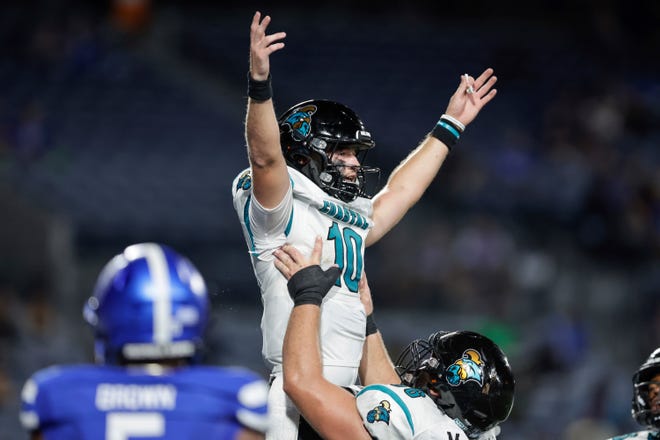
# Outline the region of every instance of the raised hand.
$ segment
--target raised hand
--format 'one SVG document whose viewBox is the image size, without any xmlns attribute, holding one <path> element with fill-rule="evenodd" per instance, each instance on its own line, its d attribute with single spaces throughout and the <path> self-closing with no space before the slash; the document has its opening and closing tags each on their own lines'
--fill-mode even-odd
<svg viewBox="0 0 660 440">
<path fill-rule="evenodd" d="M 263 81 L 268 78 L 270 68 L 269 61 L 269 57 L 272 53 L 281 49 L 284 47 L 284 43 L 280 41 L 286 37 L 286 32 L 279 32 L 269 35 L 266 34 L 267 28 L 271 21 L 271 16 L 265 16 L 261 21 L 261 13 L 258 11 L 254 14 L 250 28 L 250 74 L 253 80 Z"/>
<path fill-rule="evenodd" d="M 466 126 L 474 120 L 483 107 L 495 97 L 497 90 L 492 88 L 497 81 L 497 77 L 493 75 L 494 72 L 492 68 L 488 68 L 476 79 L 466 74 L 461 76 L 461 81 L 457 89 L 450 100 L 445 113 L 457 119 Z"/>
</svg>

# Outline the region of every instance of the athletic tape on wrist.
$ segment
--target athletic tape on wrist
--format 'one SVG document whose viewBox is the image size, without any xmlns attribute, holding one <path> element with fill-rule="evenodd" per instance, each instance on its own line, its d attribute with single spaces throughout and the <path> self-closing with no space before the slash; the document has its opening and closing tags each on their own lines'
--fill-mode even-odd
<svg viewBox="0 0 660 440">
<path fill-rule="evenodd" d="M 367 316 L 366 321 L 366 330 L 365 335 L 368 336 L 377 332 L 378 328 L 375 322 L 374 318 L 373 313 L 372 313 Z"/>
<path fill-rule="evenodd" d="M 305 304 L 310 304 L 321 305 L 323 298 L 334 284 L 340 273 L 339 267 L 331 267 L 324 272 L 319 265 L 312 265 L 304 268 L 295 273 L 289 280 L 287 284 L 288 291 L 294 302 L 294 306 Z"/>
<path fill-rule="evenodd" d="M 254 100 L 259 102 L 263 102 L 271 99 L 273 94 L 272 90 L 272 86 L 271 75 L 269 74 L 266 80 L 260 81 L 254 80 L 251 76 L 249 71 L 248 73 L 248 86 L 247 93 L 250 98 Z"/>
<path fill-rule="evenodd" d="M 438 122 L 430 134 L 442 142 L 450 149 L 455 145 L 460 137 L 460 133 L 457 129 L 447 122 L 441 119 Z"/>
</svg>

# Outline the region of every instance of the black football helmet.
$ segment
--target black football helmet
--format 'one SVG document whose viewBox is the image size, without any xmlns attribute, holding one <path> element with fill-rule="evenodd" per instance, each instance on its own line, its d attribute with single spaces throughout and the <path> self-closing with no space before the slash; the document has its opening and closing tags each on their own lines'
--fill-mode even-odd
<svg viewBox="0 0 660 440">
<path fill-rule="evenodd" d="M 655 376 L 660 374 L 660 348 L 656 348 L 633 376 L 633 383 L 632 416 L 639 424 L 653 430 L 660 430 L 660 411 L 653 409 L 653 402 L 660 399 L 660 380 L 653 380 Z"/>
<path fill-rule="evenodd" d="M 514 378 L 507 357 L 495 343 L 486 337 L 474 332 L 466 331 L 433 333 L 427 340 L 415 340 L 405 348 L 396 362 L 397 372 L 405 385 L 421 389 L 427 393 L 436 403 L 439 408 L 456 422 L 470 438 L 477 438 L 481 433 L 491 429 L 508 418 L 514 402 Z"/>
<path fill-rule="evenodd" d="M 341 165 L 331 163 L 330 158 L 332 152 L 341 147 L 356 147 L 358 161 L 362 164 L 368 150 L 375 146 L 373 139 L 356 113 L 345 105 L 327 100 L 308 100 L 295 105 L 282 114 L 278 119 L 281 145 L 287 164 L 297 169 L 327 193 L 345 202 L 353 201 L 359 196 L 369 198 L 373 195 L 367 192 L 365 182 L 368 176 L 380 177 L 379 168 L 361 166 L 356 167 L 357 178 L 355 182 L 344 180 L 341 174 Z"/>
</svg>

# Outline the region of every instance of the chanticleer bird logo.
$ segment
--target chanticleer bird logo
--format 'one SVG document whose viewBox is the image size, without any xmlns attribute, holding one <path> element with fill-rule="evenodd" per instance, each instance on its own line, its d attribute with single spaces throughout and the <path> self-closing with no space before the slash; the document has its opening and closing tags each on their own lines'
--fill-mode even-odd
<svg viewBox="0 0 660 440">
<path fill-rule="evenodd" d="M 382 400 L 380 404 L 373 409 L 368 412 L 367 417 L 367 421 L 370 423 L 379 422 L 383 422 L 389 425 L 391 408 L 391 404 L 386 400 Z"/>
<path fill-rule="evenodd" d="M 468 381 L 474 381 L 483 386 L 484 375 L 483 370 L 485 365 L 479 352 L 474 349 L 466 349 L 461 358 L 457 360 L 447 368 L 445 376 L 448 383 L 453 386 L 457 386 Z"/>
<path fill-rule="evenodd" d="M 286 125 L 290 127 L 292 131 L 292 137 L 297 140 L 305 140 L 311 131 L 311 116 L 317 111 L 317 107 L 314 105 L 307 105 L 297 109 L 284 121 L 283 125 Z"/>
</svg>

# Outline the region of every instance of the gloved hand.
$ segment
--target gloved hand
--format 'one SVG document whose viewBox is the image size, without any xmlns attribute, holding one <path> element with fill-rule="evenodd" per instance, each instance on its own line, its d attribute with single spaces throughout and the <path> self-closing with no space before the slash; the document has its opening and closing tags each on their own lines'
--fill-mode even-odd
<svg viewBox="0 0 660 440">
<path fill-rule="evenodd" d="M 287 285 L 290 295 L 294 301 L 294 306 L 305 304 L 313 304 L 320 305 L 323 298 L 334 284 L 341 272 L 339 268 L 335 266 L 323 271 L 319 265 L 312 265 L 304 268 L 296 272 L 289 280 Z"/>
</svg>

